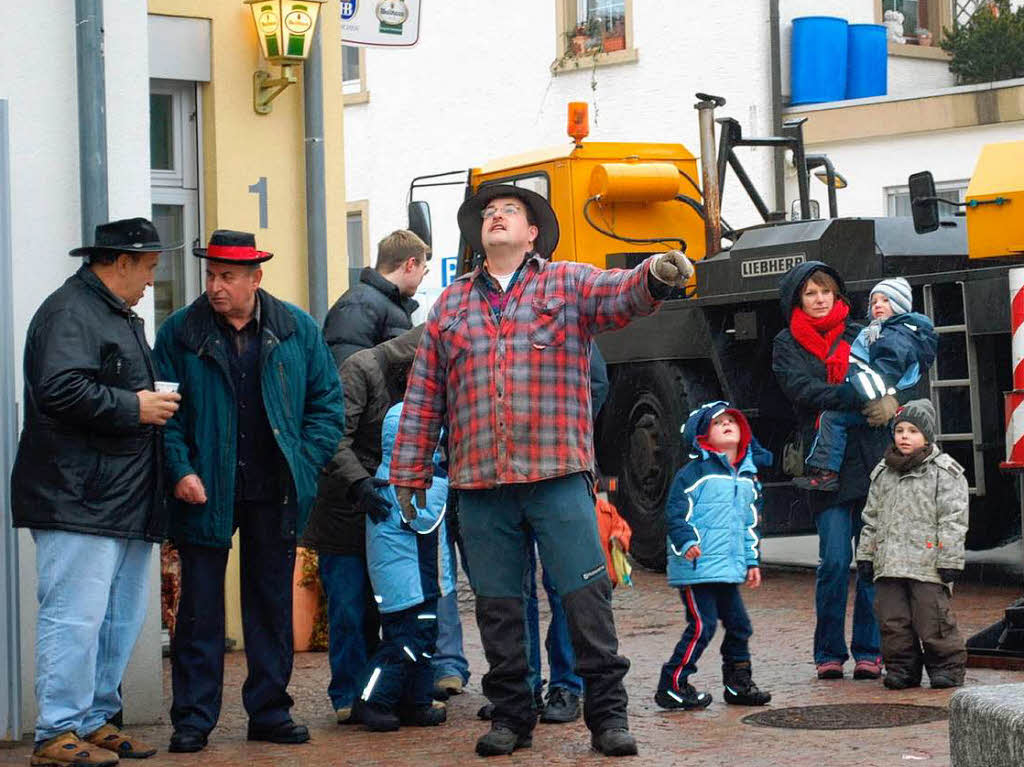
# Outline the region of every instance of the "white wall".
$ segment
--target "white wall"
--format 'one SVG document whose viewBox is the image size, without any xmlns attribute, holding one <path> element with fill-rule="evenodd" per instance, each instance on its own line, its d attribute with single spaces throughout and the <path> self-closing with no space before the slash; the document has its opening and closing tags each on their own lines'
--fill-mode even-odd
<svg viewBox="0 0 1024 767">
<path fill-rule="evenodd" d="M 748 135 L 765 135 L 771 132 L 768 3 L 728 0 L 711 3 L 681 3 L 676 0 L 635 0 L 633 30 L 638 62 L 553 76 L 548 69 L 556 54 L 555 0 L 517 4 L 512 12 L 499 12 L 488 3 L 430 3 L 422 18 L 421 43 L 408 50 L 366 50 L 366 72 L 370 102 L 346 107 L 346 193 L 349 200 L 368 199 L 372 266 L 376 242 L 389 232 L 406 224 L 405 200 L 410 179 L 416 175 L 480 165 L 492 158 L 565 142 L 566 102 L 577 99 L 590 102 L 591 140 L 681 142 L 697 155 L 699 151 L 694 92 L 703 91 L 726 97 L 728 104 L 718 115 L 737 117 Z M 456 253 L 455 211 L 462 192 L 455 186 L 431 194 L 436 258 Z M 740 155 L 751 176 L 771 205 L 772 189 L 770 152 L 748 149 Z M 725 216 L 734 226 L 755 221 L 756 213 L 732 178 L 725 197 Z M 439 263 L 424 282 L 434 296 L 440 285 Z"/>
<path fill-rule="evenodd" d="M 1020 140 L 1024 134 L 1024 121 L 953 130 L 856 141 L 843 143 L 814 145 L 813 151 L 827 153 L 837 168 L 847 179 L 849 187 L 836 193 L 840 216 L 887 216 L 885 187 L 906 186 L 909 174 L 920 170 L 931 170 L 937 183 L 971 178 L 982 146 L 988 143 Z M 827 189 L 813 178 L 810 186 L 813 197 L 819 201 L 823 215 L 827 214 Z M 789 182 L 788 194 L 796 196 L 795 182 Z"/>
<path fill-rule="evenodd" d="M 2 363 L 15 366 L 20 414 L 22 395 L 22 359 L 26 329 L 38 305 L 79 266 L 79 260 L 68 257 L 66 251 L 81 244 L 80 225 L 74 4 L 64 0 L 37 0 L 8 8 L 12 29 L 32 29 L 32 35 L 8 35 L 0 49 L 0 97 L 9 99 L 11 111 L 11 188 L 15 349 L 4 350 Z M 146 7 L 137 0 L 106 0 L 104 9 L 108 151 L 109 217 L 150 216 Z M 158 578 L 152 585 L 149 616 L 125 681 L 126 715 L 129 721 L 155 721 L 162 707 L 162 677 L 160 663 Z M 36 600 L 34 546 L 24 530 L 19 539 L 24 710 L 22 723 L 31 731 L 35 716 L 33 692 Z M 149 296 L 136 310 L 151 322 L 153 304 Z"/>
</svg>

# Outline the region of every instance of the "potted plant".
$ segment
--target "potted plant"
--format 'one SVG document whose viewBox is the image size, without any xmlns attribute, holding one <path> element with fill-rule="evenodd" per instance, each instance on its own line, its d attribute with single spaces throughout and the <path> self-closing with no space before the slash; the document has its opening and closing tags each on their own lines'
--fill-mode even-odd
<svg viewBox="0 0 1024 767">
<path fill-rule="evenodd" d="M 918 27 L 915 31 L 918 45 L 928 47 L 932 46 L 933 39 L 931 31 L 928 28 Z"/>
<path fill-rule="evenodd" d="M 988 4 L 979 6 L 966 23 L 946 32 L 939 44 L 942 49 L 951 55 L 949 69 L 957 78 L 959 84 L 969 84 L 1014 79 L 1024 76 L 1024 6 L 1014 9 L 1008 0 L 995 0 Z"/>
<path fill-rule="evenodd" d="M 625 27 L 624 20 L 618 19 L 612 26 L 611 30 L 606 32 L 602 41 L 602 47 L 605 52 L 610 52 L 625 49 Z"/>
<path fill-rule="evenodd" d="M 578 24 L 574 31 L 570 35 L 571 43 L 571 49 L 576 56 L 583 55 L 587 47 L 588 35 L 586 26 L 582 24 Z"/>
</svg>

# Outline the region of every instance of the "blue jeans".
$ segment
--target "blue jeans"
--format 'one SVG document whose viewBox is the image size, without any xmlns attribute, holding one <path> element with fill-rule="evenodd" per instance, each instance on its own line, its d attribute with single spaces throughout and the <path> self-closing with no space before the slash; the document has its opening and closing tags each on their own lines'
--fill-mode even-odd
<svg viewBox="0 0 1024 767">
<path fill-rule="evenodd" d="M 582 679 L 574 673 L 575 659 L 569 634 L 568 622 L 560 598 L 545 569 L 542 573 L 542 584 L 547 594 L 551 615 L 545 645 L 548 655 L 550 675 L 549 689 L 560 687 L 578 696 L 582 694 L 583 688 Z M 530 667 L 529 684 L 535 695 L 542 693 L 543 684 L 540 647 L 539 612 L 536 578 L 537 564 L 535 546 L 531 536 L 529 547 L 529 566 L 524 574 L 524 598 L 526 602 L 527 640 L 527 654 Z"/>
<path fill-rule="evenodd" d="M 814 660 L 816 664 L 832 661 L 843 662 L 849 658 L 845 637 L 845 617 L 852 555 L 862 527 L 861 511 L 863 506 L 862 502 L 830 506 L 816 515 L 815 521 L 819 537 L 819 562 L 816 581 L 816 624 L 814 638 Z M 880 656 L 880 639 L 879 628 L 872 608 L 875 589 L 873 583 L 863 581 L 858 575 L 856 582 L 851 650 L 855 660 L 874 660 Z"/>
<path fill-rule="evenodd" d="M 38 615 L 35 654 L 35 692 L 38 709 L 35 732 L 36 743 L 70 730 L 83 737 L 101 727 L 122 708 L 118 688 L 146 614 L 150 556 L 154 545 L 148 542 L 55 530 L 31 530 L 36 547 Z"/>
<path fill-rule="evenodd" d="M 438 633 L 436 649 L 431 662 L 435 683 L 446 676 L 455 676 L 461 679 L 464 685 L 468 682 L 470 675 L 468 663 L 464 655 L 462 627 L 458 610 L 457 589 L 453 589 L 451 593 L 438 599 L 436 609 L 437 613 Z"/>
<path fill-rule="evenodd" d="M 328 689 L 328 694 L 334 709 L 351 707 L 356 697 L 358 683 L 364 672 L 367 661 L 366 643 L 364 638 L 365 592 L 367 584 L 366 565 L 362 557 L 335 555 L 321 553 L 318 558 L 321 581 L 327 598 L 329 659 L 331 678 Z"/>
<path fill-rule="evenodd" d="M 687 620 L 687 625 L 668 662 L 663 665 L 658 687 L 659 691 L 673 690 L 679 692 L 689 678 L 697 669 L 697 662 L 713 636 L 720 620 L 726 632 L 720 648 L 724 668 L 729 665 L 750 660 L 749 643 L 753 630 L 740 593 L 740 585 L 733 583 L 702 583 L 679 589 Z"/>
<path fill-rule="evenodd" d="M 864 425 L 867 419 L 857 410 L 847 411 L 827 410 L 819 415 L 818 430 L 805 463 L 810 466 L 835 472 L 839 471 L 845 455 L 847 442 L 847 435 L 849 427 Z"/>
</svg>

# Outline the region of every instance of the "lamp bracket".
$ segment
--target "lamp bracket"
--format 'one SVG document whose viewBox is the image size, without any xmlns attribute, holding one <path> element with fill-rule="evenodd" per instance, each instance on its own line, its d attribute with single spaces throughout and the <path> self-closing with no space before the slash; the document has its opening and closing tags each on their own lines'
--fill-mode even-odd
<svg viewBox="0 0 1024 767">
<path fill-rule="evenodd" d="M 292 72 L 291 64 L 284 64 L 281 68 L 281 76 L 277 78 L 272 78 L 271 74 L 264 70 L 257 70 L 253 76 L 253 103 L 254 111 L 259 114 L 269 114 L 272 110 L 271 102 L 290 85 L 295 84 L 298 80 Z"/>
</svg>

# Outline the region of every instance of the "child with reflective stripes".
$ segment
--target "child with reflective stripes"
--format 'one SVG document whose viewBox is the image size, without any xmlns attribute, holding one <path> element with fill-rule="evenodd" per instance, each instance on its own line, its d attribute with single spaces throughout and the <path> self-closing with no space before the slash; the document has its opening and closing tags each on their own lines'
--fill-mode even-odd
<svg viewBox="0 0 1024 767">
<path fill-rule="evenodd" d="M 678 472 L 673 481 L 666 506 L 668 570 L 669 585 L 678 586 L 688 623 L 668 662 L 663 665 L 654 702 L 667 709 L 704 709 L 713 700 L 708 692 L 697 692 L 689 681 L 720 620 L 726 631 L 721 647 L 725 702 L 740 705 L 765 705 L 772 696 L 758 689 L 752 678 L 748 642 L 753 630 L 738 588 L 744 582 L 753 589 L 760 585 L 758 515 L 762 502 L 757 466 L 771 466 L 772 455 L 754 439 L 746 416 L 723 401 L 709 402 L 691 413 L 683 429 L 683 443 L 692 448 L 691 461 Z"/>
<path fill-rule="evenodd" d="M 352 717 L 374 731 L 396 731 L 401 724 L 417 726 L 435 726 L 447 720 L 444 704 L 433 702 L 434 675 L 430 660 L 435 650 L 438 635 L 437 608 L 438 598 L 451 592 L 454 585 L 454 574 L 444 521 L 448 484 L 447 474 L 441 466 L 440 453 L 435 453 L 433 483 L 426 493 L 425 508 L 414 507 L 416 514 L 411 520 L 403 516 L 392 486 L 387 485 L 394 444 L 403 404 L 399 402 L 388 411 L 382 424 L 382 461 L 376 473 L 376 489 L 390 503 L 389 515 L 380 522 L 370 519 L 366 527 L 366 551 L 368 571 L 381 618 L 382 640 L 369 662 L 363 688 Z"/>
<path fill-rule="evenodd" d="M 931 365 L 936 356 L 937 338 L 932 321 L 925 315 L 912 311 L 912 290 L 906 279 L 898 277 L 883 280 L 873 287 L 869 296 L 869 310 L 870 324 L 863 329 L 851 345 L 848 371 L 844 385 L 853 387 L 864 403 L 916 386 L 923 371 Z M 821 412 L 818 421 L 818 431 L 805 462 L 807 473 L 794 479 L 794 485 L 810 490 L 833 491 L 839 488 L 839 471 L 845 452 L 848 428 L 866 424 L 865 416 L 858 410 L 830 410 Z"/>
</svg>

